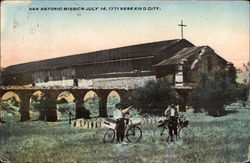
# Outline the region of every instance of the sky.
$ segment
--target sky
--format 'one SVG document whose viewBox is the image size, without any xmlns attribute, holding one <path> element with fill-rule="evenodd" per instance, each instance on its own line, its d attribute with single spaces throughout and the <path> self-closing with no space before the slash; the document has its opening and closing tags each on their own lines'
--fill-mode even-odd
<svg viewBox="0 0 250 163">
<path fill-rule="evenodd" d="M 245 1 L 42 1 L 20 0 L 18 1 L 5 1 L 1 2 L 1 67 L 5 67 L 16 64 L 82 53 L 119 47 L 137 44 L 166 40 L 177 39 L 181 38 L 181 31 L 178 25 L 182 21 L 188 26 L 184 28 L 184 38 L 191 42 L 197 46 L 202 46 L 207 45 L 214 49 L 216 53 L 228 61 L 233 63 L 237 68 L 241 68 L 243 64 L 249 61 L 249 3 Z M 114 7 L 140 7 L 147 10 L 114 10 Z M 63 8 L 80 7 L 85 9 L 72 11 Z M 51 8 L 52 6 L 58 10 L 41 10 L 41 8 Z M 94 10 L 86 11 L 88 7 L 94 8 Z M 40 10 L 32 10 L 37 7 Z M 104 8 L 105 6 L 107 10 L 100 10 Z"/>
</svg>

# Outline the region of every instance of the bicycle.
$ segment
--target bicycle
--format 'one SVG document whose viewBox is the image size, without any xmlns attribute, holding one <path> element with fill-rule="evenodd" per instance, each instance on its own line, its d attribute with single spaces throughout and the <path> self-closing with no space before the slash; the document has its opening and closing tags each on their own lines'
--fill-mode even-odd
<svg viewBox="0 0 250 163">
<path fill-rule="evenodd" d="M 186 117 L 182 116 L 181 116 L 178 121 L 177 128 L 177 138 L 181 139 L 185 141 L 190 141 L 194 139 L 194 134 L 192 130 L 189 126 L 189 121 L 184 118 Z M 157 126 L 154 130 L 154 136 L 157 137 L 161 137 L 162 139 L 166 138 L 168 142 L 170 137 L 169 133 L 168 124 L 169 126 L 169 121 L 168 119 L 164 119 L 159 121 Z"/>
<path fill-rule="evenodd" d="M 130 122 L 126 123 L 125 124 L 125 135 L 126 139 L 130 142 L 137 142 L 141 139 L 142 135 L 142 131 L 140 127 L 137 125 L 140 125 L 142 121 L 135 123 L 130 119 L 128 118 L 127 120 Z M 103 138 L 103 142 L 105 143 L 109 142 L 112 143 L 115 139 L 116 135 L 116 131 L 115 126 L 116 128 L 116 124 L 115 120 L 107 118 L 103 123 L 106 128 L 107 126 L 107 130 L 106 130 Z"/>
</svg>

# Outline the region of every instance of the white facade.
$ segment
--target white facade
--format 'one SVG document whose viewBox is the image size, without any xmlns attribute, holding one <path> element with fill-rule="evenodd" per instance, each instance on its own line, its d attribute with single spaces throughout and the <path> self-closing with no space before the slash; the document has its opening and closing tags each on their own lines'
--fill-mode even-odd
<svg viewBox="0 0 250 163">
<path fill-rule="evenodd" d="M 105 78 L 100 78 L 87 80 L 83 79 L 78 79 L 78 86 L 79 88 L 94 89 L 133 89 L 135 88 L 144 86 L 148 81 L 156 81 L 156 77 L 154 76 L 143 76 L 141 77 L 125 77 Z M 50 87 L 56 86 L 65 87 L 70 87 L 74 85 L 73 79 L 68 79 L 70 80 L 49 81 L 47 82 L 35 83 L 36 86 L 41 86 Z"/>
</svg>

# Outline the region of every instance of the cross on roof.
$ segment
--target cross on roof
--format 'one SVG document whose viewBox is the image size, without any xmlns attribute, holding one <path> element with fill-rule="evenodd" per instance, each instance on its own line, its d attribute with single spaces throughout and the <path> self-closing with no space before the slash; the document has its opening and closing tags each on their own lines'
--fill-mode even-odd
<svg viewBox="0 0 250 163">
<path fill-rule="evenodd" d="M 181 24 L 179 24 L 177 25 L 181 27 L 181 37 L 183 40 L 183 27 L 186 27 L 188 25 L 184 25 L 182 20 L 181 19 Z"/>
</svg>

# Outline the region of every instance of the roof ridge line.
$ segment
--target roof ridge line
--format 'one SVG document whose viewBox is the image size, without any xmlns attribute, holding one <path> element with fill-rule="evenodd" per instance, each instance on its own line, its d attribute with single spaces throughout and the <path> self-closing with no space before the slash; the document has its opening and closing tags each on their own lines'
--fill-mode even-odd
<svg viewBox="0 0 250 163">
<path fill-rule="evenodd" d="M 118 47 L 114 48 L 104 49 L 102 50 L 92 51 L 84 53 L 75 54 L 63 56 L 53 58 L 43 59 L 35 61 L 21 63 L 12 65 L 6 67 L 4 68 L 9 68 L 9 67 L 22 65 L 26 64 L 39 62 L 43 61 L 47 61 L 55 59 L 61 59 L 69 57 L 84 55 L 94 53 L 107 51 L 120 49 L 122 48 L 126 48 L 139 46 L 152 44 L 157 43 L 172 41 L 174 41 L 175 42 L 181 40 L 179 39 L 173 39 L 171 40 L 165 40 L 153 42 L 143 43 L 133 45 L 123 46 Z"/>
</svg>

